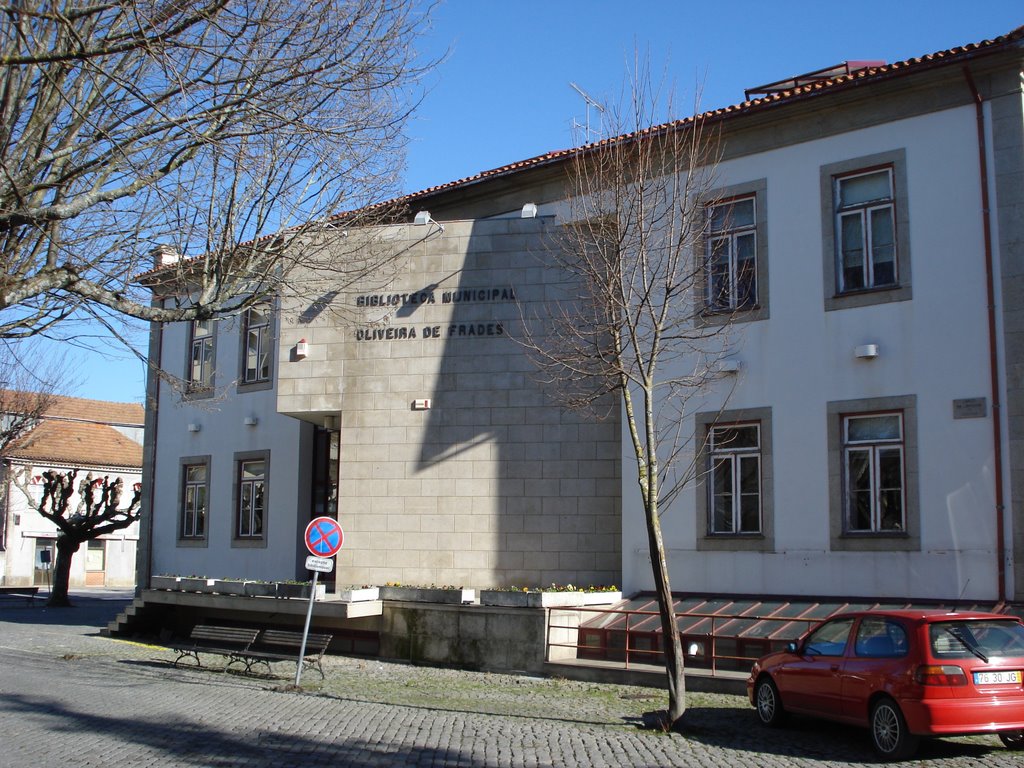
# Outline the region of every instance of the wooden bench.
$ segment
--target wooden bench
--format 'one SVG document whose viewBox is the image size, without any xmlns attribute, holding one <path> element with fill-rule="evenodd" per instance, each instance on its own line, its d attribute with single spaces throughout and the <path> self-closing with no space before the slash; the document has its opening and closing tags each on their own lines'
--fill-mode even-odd
<svg viewBox="0 0 1024 768">
<path fill-rule="evenodd" d="M 0 586 L 0 596 L 16 598 L 24 598 L 29 605 L 34 605 L 39 590 L 39 586 Z"/>
<path fill-rule="evenodd" d="M 228 627 L 209 625 L 196 625 L 192 630 L 188 641 L 180 643 L 170 643 L 169 647 L 180 652 L 173 666 L 186 657 L 194 658 L 197 666 L 202 666 L 198 653 L 210 653 L 229 657 L 226 667 L 236 662 L 243 664 L 247 671 L 251 665 L 247 660 L 247 653 L 259 634 L 260 630 L 241 627 Z"/>
<path fill-rule="evenodd" d="M 269 671 L 271 661 L 298 661 L 298 655 L 302 642 L 302 632 L 268 629 L 261 632 L 256 642 L 240 655 L 245 659 L 246 671 L 251 671 L 253 664 L 264 663 Z M 331 634 L 315 633 L 311 632 L 307 635 L 305 651 L 302 661 L 304 669 L 316 669 L 324 680 L 325 676 L 322 666 L 322 659 L 333 637 Z"/>
</svg>

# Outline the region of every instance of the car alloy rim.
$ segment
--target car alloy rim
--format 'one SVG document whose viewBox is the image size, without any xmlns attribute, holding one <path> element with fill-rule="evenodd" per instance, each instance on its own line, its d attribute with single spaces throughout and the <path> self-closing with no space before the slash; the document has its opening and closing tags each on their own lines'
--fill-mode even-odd
<svg viewBox="0 0 1024 768">
<path fill-rule="evenodd" d="M 879 749 L 886 753 L 892 752 L 896 747 L 899 739 L 899 724 L 896 713 L 891 706 L 884 704 L 876 709 L 873 726 L 874 736 Z"/>
<path fill-rule="evenodd" d="M 770 721 L 774 713 L 776 704 L 774 694 L 770 685 L 766 682 L 762 682 L 759 686 L 757 700 L 759 713 L 763 721 Z"/>
</svg>

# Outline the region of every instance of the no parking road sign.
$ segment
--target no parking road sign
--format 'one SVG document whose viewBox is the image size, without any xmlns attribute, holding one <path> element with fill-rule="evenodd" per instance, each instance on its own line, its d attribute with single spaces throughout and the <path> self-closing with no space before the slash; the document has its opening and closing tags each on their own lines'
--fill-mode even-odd
<svg viewBox="0 0 1024 768">
<path fill-rule="evenodd" d="M 325 558 L 335 556 L 343 545 L 344 533 L 338 521 L 329 517 L 317 517 L 309 523 L 305 532 L 304 539 L 308 550 L 312 555 Z"/>
</svg>

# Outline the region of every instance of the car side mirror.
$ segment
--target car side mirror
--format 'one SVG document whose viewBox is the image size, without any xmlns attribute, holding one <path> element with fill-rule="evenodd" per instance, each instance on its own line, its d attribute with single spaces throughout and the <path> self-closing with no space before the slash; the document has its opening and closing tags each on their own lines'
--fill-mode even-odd
<svg viewBox="0 0 1024 768">
<path fill-rule="evenodd" d="M 797 653 L 799 649 L 799 644 L 794 641 L 789 643 L 788 643 L 786 647 L 786 651 L 790 653 Z"/>
</svg>

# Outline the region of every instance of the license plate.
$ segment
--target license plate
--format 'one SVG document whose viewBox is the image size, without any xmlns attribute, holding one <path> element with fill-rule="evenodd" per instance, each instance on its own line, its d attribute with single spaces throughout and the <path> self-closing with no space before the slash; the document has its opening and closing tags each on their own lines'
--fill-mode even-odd
<svg viewBox="0 0 1024 768">
<path fill-rule="evenodd" d="M 1022 673 L 1020 670 L 1010 671 L 976 672 L 973 673 L 974 684 L 979 685 L 1020 684 L 1022 681 Z"/>
</svg>

